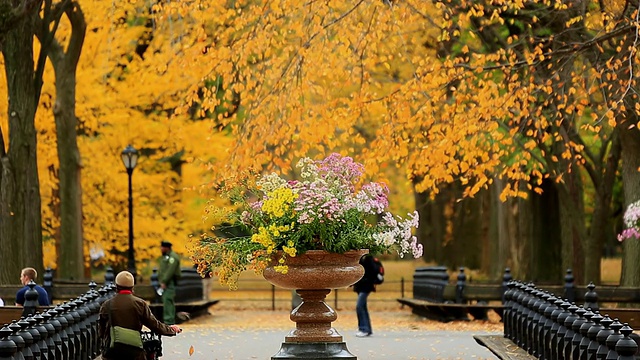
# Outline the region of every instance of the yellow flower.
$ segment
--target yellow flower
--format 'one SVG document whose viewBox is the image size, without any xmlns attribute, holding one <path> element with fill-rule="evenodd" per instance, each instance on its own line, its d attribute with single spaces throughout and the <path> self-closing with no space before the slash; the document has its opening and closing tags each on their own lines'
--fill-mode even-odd
<svg viewBox="0 0 640 360">
<path fill-rule="evenodd" d="M 293 247 L 283 246 L 283 252 L 290 256 L 291 257 L 295 257 L 296 255 L 296 249 Z"/>
<path fill-rule="evenodd" d="M 278 237 L 280 236 L 282 232 L 286 232 L 290 230 L 292 228 L 288 225 L 282 225 L 272 224 L 268 226 L 268 231 L 272 237 Z"/>
<path fill-rule="evenodd" d="M 285 216 L 290 210 L 294 201 L 298 196 L 298 194 L 294 193 L 292 189 L 286 188 L 278 188 L 273 191 L 267 194 L 267 199 L 263 203 L 261 209 L 264 213 L 275 218 L 279 218 Z"/>
<path fill-rule="evenodd" d="M 280 232 L 279 227 L 275 224 L 271 224 L 268 229 L 269 233 L 275 237 L 276 237 L 280 236 Z"/>
<path fill-rule="evenodd" d="M 277 265 L 279 266 L 274 266 L 274 270 L 279 273 L 286 274 L 288 273 L 288 266 L 286 265 Z"/>
<path fill-rule="evenodd" d="M 275 247 L 275 243 L 270 233 L 267 228 L 261 227 L 258 229 L 258 233 L 253 234 L 251 238 L 252 242 L 258 243 L 262 245 L 266 248 Z"/>
</svg>

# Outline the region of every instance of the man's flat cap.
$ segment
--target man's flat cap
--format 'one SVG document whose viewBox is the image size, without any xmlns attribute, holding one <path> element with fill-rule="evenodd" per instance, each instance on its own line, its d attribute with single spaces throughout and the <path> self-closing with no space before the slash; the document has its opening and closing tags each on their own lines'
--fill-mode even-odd
<svg viewBox="0 0 640 360">
<path fill-rule="evenodd" d="M 172 247 L 172 243 L 168 241 L 164 240 L 162 241 L 161 242 L 161 246 L 164 247 L 170 247 L 168 248 Z"/>
<path fill-rule="evenodd" d="M 133 287 L 135 282 L 133 276 L 130 272 L 126 271 L 122 271 L 116 275 L 115 281 L 116 285 L 123 287 L 131 288 Z"/>
</svg>

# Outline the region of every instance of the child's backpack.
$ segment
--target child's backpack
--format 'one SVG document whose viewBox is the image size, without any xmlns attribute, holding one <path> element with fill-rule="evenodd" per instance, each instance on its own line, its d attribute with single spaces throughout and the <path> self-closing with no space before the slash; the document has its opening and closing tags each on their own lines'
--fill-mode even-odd
<svg viewBox="0 0 640 360">
<path fill-rule="evenodd" d="M 373 263 L 376 270 L 376 276 L 373 280 L 373 283 L 377 285 L 378 284 L 382 284 L 384 281 L 384 269 L 383 265 L 379 259 L 374 257 L 373 259 Z"/>
</svg>

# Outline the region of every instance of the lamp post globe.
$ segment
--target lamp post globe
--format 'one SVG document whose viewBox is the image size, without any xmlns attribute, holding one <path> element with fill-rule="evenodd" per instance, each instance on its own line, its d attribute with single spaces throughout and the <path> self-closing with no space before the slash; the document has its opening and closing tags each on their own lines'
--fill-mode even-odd
<svg viewBox="0 0 640 360">
<path fill-rule="evenodd" d="M 128 196 L 129 218 L 128 260 L 128 265 L 127 269 L 135 278 L 137 274 L 134 249 L 133 234 L 133 210 L 132 187 L 132 174 L 137 164 L 138 156 L 138 151 L 133 146 L 129 145 L 121 153 L 122 160 L 128 175 Z"/>
</svg>

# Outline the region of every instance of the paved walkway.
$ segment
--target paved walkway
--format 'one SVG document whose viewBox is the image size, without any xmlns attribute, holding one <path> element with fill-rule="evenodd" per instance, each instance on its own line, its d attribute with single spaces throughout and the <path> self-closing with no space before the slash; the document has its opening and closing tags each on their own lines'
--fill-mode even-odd
<svg viewBox="0 0 640 360">
<path fill-rule="evenodd" d="M 374 335 L 367 338 L 358 338 L 354 336 L 357 321 L 351 311 L 339 317 L 333 325 L 344 338 L 350 352 L 361 360 L 378 359 L 392 360 L 413 359 L 497 359 L 490 351 L 474 342 L 473 335 L 480 334 L 499 334 L 500 325 L 488 322 L 454 322 L 446 324 L 428 321 L 410 314 L 410 310 L 391 312 L 372 313 L 372 322 L 374 326 Z M 267 360 L 278 351 L 285 336 L 295 325 L 288 318 L 288 311 L 251 311 L 215 311 L 211 315 L 196 319 L 183 325 L 184 332 L 179 336 L 172 338 L 163 337 L 164 355 L 162 359 L 171 360 L 183 359 L 224 360 L 230 359 L 237 360 L 258 359 Z M 194 351 L 189 355 L 191 347 Z"/>
</svg>

